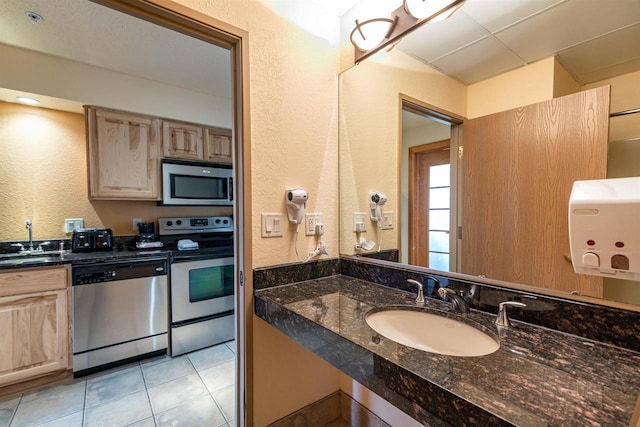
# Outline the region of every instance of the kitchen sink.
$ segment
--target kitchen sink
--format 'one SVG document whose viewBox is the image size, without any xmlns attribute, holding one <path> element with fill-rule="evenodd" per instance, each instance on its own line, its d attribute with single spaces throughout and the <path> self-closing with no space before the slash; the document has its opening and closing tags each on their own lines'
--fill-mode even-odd
<svg viewBox="0 0 640 427">
<path fill-rule="evenodd" d="M 371 310 L 366 318 L 366 322 L 374 331 L 387 338 L 398 343 L 420 350 L 444 355 L 468 357 L 488 355 L 498 350 L 499 342 L 496 338 L 481 330 L 479 326 L 472 326 L 469 321 L 456 316 L 452 317 L 422 308 L 395 307 L 391 308 Z"/>
<path fill-rule="evenodd" d="M 6 254 L 0 255 L 0 265 L 18 265 L 32 263 L 43 263 L 58 262 L 60 259 L 60 251 L 52 251 L 50 252 L 41 252 L 25 254 L 21 253 L 13 254 Z"/>
</svg>

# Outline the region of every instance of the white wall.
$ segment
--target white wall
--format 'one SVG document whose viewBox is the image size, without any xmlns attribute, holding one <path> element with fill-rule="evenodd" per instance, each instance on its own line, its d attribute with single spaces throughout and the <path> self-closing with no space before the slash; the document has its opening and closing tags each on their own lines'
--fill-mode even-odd
<svg viewBox="0 0 640 427">
<path fill-rule="evenodd" d="M 93 105 L 181 120 L 202 124 L 227 128 L 231 128 L 233 121 L 232 100 L 212 96 L 197 92 L 81 63 L 12 46 L 0 44 L 0 57 L 2 57 L 2 73 L 0 73 L 0 87 L 74 101 L 80 104 Z"/>
</svg>

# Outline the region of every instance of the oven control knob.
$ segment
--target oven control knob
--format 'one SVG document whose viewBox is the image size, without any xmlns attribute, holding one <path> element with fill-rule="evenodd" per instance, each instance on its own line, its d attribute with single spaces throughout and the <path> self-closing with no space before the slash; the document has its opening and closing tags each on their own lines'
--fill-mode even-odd
<svg viewBox="0 0 640 427">
<path fill-rule="evenodd" d="M 169 227 L 173 225 L 173 222 L 171 221 L 167 221 L 166 224 L 166 226 L 170 226 Z"/>
<path fill-rule="evenodd" d="M 229 222 L 226 218 L 224 221 L 223 219 L 223 224 L 227 225 Z"/>
<path fill-rule="evenodd" d="M 220 224 L 221 220 L 220 219 L 216 219 L 215 222 L 216 224 Z"/>
<path fill-rule="evenodd" d="M 176 223 L 176 225 L 181 225 L 182 223 L 182 221 L 181 220 L 177 220 Z"/>
</svg>

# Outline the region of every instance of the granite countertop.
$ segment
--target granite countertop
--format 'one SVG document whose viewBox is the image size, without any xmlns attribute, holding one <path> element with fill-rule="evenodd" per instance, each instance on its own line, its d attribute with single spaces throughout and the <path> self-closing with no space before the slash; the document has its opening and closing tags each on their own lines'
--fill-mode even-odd
<svg viewBox="0 0 640 427">
<path fill-rule="evenodd" d="M 94 252 L 76 253 L 66 250 L 61 252 L 57 251 L 50 251 L 21 256 L 4 256 L 0 253 L 0 271 L 4 270 L 24 268 L 43 267 L 70 264 L 81 264 L 113 261 L 133 258 L 150 257 L 165 257 L 171 254 L 169 250 L 142 250 L 138 251 L 120 250 L 114 250 Z"/>
<path fill-rule="evenodd" d="M 258 316 L 319 355 L 417 420 L 430 425 L 506 425 L 529 426 L 567 425 L 594 426 L 628 426 L 640 391 L 640 353 L 516 321 L 512 328 L 499 331 L 493 323 L 495 316 L 472 310 L 465 317 L 465 322 L 471 322 L 499 339 L 500 347 L 495 353 L 478 357 L 459 357 L 434 354 L 401 345 L 379 335 L 367 325 L 365 318 L 368 311 L 378 307 L 400 305 L 416 307 L 414 294 L 339 275 L 255 291 L 255 309 Z M 448 303 L 427 298 L 425 309 L 440 310 L 445 316 L 450 316 Z"/>
</svg>

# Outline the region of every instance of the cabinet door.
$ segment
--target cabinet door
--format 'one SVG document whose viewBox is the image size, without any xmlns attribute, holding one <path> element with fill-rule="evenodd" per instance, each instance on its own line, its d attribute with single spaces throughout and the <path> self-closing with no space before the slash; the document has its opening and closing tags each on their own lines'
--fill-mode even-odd
<svg viewBox="0 0 640 427">
<path fill-rule="evenodd" d="M 89 199 L 130 200 L 160 200 L 159 137 L 159 119 L 145 116 L 100 109 L 87 108 L 87 124 L 89 155 Z"/>
<path fill-rule="evenodd" d="M 0 386 L 11 384 L 57 371 L 69 369 L 68 320 L 68 290 L 58 290 L 5 297 L 0 297 L 0 361 Z"/>
<path fill-rule="evenodd" d="M 218 128 L 207 128 L 205 131 L 205 161 L 220 163 L 226 163 L 231 164 L 233 156 L 233 143 L 231 130 Z"/>
<path fill-rule="evenodd" d="M 195 160 L 203 160 L 203 130 L 201 126 L 194 125 L 186 123 L 176 122 L 164 120 L 162 123 L 163 157 L 168 158 L 175 158 Z"/>
</svg>

